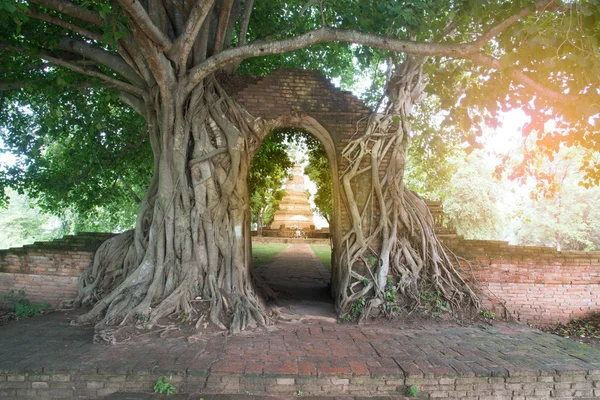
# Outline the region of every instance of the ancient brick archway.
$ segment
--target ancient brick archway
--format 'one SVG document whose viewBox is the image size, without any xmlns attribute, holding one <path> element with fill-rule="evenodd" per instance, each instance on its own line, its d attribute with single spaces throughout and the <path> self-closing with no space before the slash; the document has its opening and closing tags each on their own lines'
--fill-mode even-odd
<svg viewBox="0 0 600 400">
<path fill-rule="evenodd" d="M 337 292 L 339 281 L 339 263 L 336 256 L 341 245 L 341 239 L 349 223 L 348 216 L 343 204 L 339 179 L 342 172 L 342 151 L 356 131 L 359 122 L 369 116 L 371 110 L 349 92 L 340 90 L 318 71 L 289 69 L 280 69 L 269 76 L 262 78 L 236 77 L 230 82 L 233 98 L 253 116 L 262 120 L 268 132 L 278 128 L 288 127 L 301 129 L 311 134 L 321 142 L 326 152 L 332 172 L 333 200 L 333 213 L 330 227 L 333 245 L 332 270 L 332 293 Z M 250 248 L 250 236 L 246 235 L 247 247 Z M 256 151 L 261 143 L 256 142 L 252 148 Z"/>
</svg>

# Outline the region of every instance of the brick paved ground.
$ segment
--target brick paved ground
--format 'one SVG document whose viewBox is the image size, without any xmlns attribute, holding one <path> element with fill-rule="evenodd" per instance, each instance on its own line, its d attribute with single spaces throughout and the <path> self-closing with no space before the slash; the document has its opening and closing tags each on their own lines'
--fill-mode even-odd
<svg viewBox="0 0 600 400">
<path fill-rule="evenodd" d="M 215 336 L 196 343 L 156 340 L 146 343 L 109 346 L 91 344 L 93 328 L 69 326 L 67 317 L 58 312 L 0 327 L 0 397 L 18 398 L 96 398 L 111 395 L 113 399 L 145 398 L 113 394 L 117 392 L 151 392 L 158 376 L 171 375 L 178 392 L 206 398 L 257 399 L 272 395 L 289 398 L 295 395 L 312 396 L 385 396 L 401 398 L 408 387 L 415 385 L 421 398 L 509 399 L 600 398 L 600 351 L 568 340 L 515 324 L 500 324 L 494 327 L 464 327 L 404 330 L 373 326 L 342 325 L 320 321 L 277 325 L 233 337 Z M 240 396 L 210 397 L 214 393 L 235 394 Z"/>
<path fill-rule="evenodd" d="M 285 250 L 275 256 L 257 269 L 263 278 L 278 295 L 277 305 L 281 307 L 281 311 L 288 317 L 295 320 L 306 319 L 305 316 L 316 317 L 323 321 L 335 322 L 336 317 L 330 292 L 330 286 L 331 274 L 323 265 L 307 243 L 292 244 Z"/>
</svg>

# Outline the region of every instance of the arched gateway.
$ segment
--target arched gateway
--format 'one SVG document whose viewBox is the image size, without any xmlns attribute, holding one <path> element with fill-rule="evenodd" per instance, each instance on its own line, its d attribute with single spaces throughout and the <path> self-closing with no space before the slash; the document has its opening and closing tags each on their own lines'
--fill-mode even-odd
<svg viewBox="0 0 600 400">
<path fill-rule="evenodd" d="M 210 321 L 223 327 L 225 321 L 234 333 L 256 323 L 265 324 L 268 318 L 256 292 L 262 281 L 252 270 L 249 202 L 247 182 L 251 160 L 268 134 L 278 128 L 300 128 L 319 139 L 325 150 L 332 170 L 333 212 L 330 223 L 333 244 L 332 273 L 332 293 L 338 313 L 354 310 L 354 319 L 376 310 L 393 314 L 400 303 L 407 305 L 418 303 L 423 290 L 434 292 L 455 305 L 465 302 L 477 303 L 476 296 L 457 272 L 434 232 L 433 219 L 424 201 L 403 186 L 405 155 L 410 132 L 407 116 L 422 90 L 420 67 L 409 60 L 403 74 L 394 80 L 394 94 L 384 114 L 373 113 L 351 94 L 337 89 L 318 71 L 282 69 L 265 78 L 224 75 L 209 78 L 204 86 L 195 88 L 194 107 L 186 110 L 184 100 L 176 105 L 186 112 L 167 120 L 164 125 L 150 125 L 155 130 L 154 141 L 165 140 L 165 151 L 156 149 L 153 179 L 139 213 L 135 230 L 118 235 L 104 243 L 97 252 L 92 266 L 83 272 L 77 298 L 70 305 L 91 304 L 94 308 L 77 318 L 78 323 L 97 322 L 97 331 L 139 318 L 154 325 L 161 318 L 174 312 L 192 313 L 192 301 L 199 296 L 210 301 Z M 397 295 L 407 301 L 395 301 Z"/>
<path fill-rule="evenodd" d="M 267 134 L 274 129 L 285 127 L 299 128 L 311 134 L 321 142 L 326 152 L 332 172 L 333 200 L 333 213 L 330 227 L 333 245 L 332 270 L 332 295 L 337 299 L 336 293 L 339 289 L 340 278 L 338 254 L 342 236 L 347 232 L 349 224 L 348 215 L 341 199 L 340 178 L 343 149 L 357 132 L 357 126 L 368 117 L 371 112 L 361 101 L 349 92 L 340 90 L 332 84 L 319 71 L 311 70 L 281 69 L 264 78 L 252 78 L 237 76 L 229 83 L 231 96 L 253 116 L 263 119 L 268 129 L 264 130 Z M 265 136 L 255 142 L 251 149 L 253 157 Z M 247 246 L 250 247 L 250 236 L 246 235 Z"/>
</svg>

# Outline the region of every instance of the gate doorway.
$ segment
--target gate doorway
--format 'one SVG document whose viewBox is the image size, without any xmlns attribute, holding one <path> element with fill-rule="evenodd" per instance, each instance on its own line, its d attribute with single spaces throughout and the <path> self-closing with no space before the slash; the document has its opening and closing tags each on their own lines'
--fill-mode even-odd
<svg viewBox="0 0 600 400">
<path fill-rule="evenodd" d="M 322 319 L 335 320 L 335 313 L 331 289 L 332 242 L 330 234 L 330 223 L 333 210 L 332 173 L 327 153 L 319 140 L 304 130 L 290 127 L 276 129 L 267 136 L 252 161 L 249 176 L 250 203 L 252 227 L 252 247 L 254 275 L 260 277 L 266 283 L 268 306 L 284 320 Z"/>
</svg>

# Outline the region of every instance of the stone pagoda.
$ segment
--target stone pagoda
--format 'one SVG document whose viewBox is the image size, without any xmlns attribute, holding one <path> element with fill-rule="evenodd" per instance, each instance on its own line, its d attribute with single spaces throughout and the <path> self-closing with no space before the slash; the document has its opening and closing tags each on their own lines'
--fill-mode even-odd
<svg viewBox="0 0 600 400">
<path fill-rule="evenodd" d="M 281 201 L 278 211 L 275 212 L 271 229 L 280 229 L 282 225 L 286 228 L 296 227 L 296 229 L 308 229 L 314 225 L 314 217 L 313 213 L 310 209 L 310 205 L 308 201 L 308 196 L 305 192 L 304 178 L 301 165 L 296 165 L 293 169 L 293 178 L 286 183 L 286 194 Z"/>
</svg>

